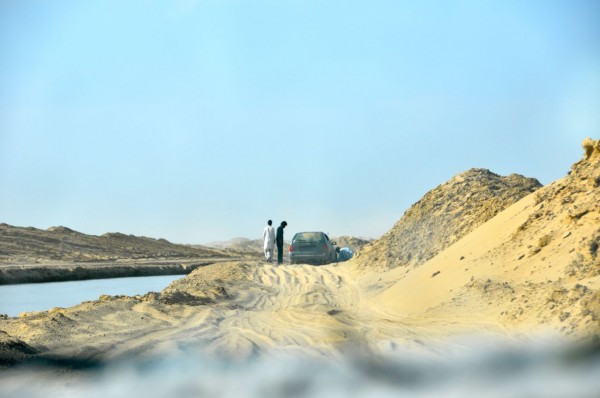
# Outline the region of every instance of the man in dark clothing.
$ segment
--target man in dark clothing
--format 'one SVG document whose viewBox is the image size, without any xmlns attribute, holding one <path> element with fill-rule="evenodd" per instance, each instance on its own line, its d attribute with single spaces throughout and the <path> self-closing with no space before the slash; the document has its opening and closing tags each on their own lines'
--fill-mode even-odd
<svg viewBox="0 0 600 398">
<path fill-rule="evenodd" d="M 287 221 L 282 221 L 280 226 L 277 228 L 276 235 L 276 241 L 278 252 L 278 264 L 282 264 L 283 262 L 283 251 L 284 233 L 284 229 L 287 225 Z"/>
</svg>

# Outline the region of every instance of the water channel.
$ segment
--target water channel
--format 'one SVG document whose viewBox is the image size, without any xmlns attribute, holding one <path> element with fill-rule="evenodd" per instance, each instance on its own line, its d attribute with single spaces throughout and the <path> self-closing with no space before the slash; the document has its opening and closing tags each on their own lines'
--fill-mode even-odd
<svg viewBox="0 0 600 398">
<path fill-rule="evenodd" d="M 6 314 L 10 316 L 18 316 L 20 312 L 25 312 L 49 310 L 54 307 L 71 307 L 84 301 L 97 300 L 102 294 L 115 295 L 124 295 L 133 296 L 139 294 L 144 294 L 151 291 L 159 292 L 165 288 L 174 280 L 185 277 L 185 275 L 168 275 L 164 276 L 133 277 L 60 282 L 8 285 L 0 285 L 0 314 Z"/>
</svg>

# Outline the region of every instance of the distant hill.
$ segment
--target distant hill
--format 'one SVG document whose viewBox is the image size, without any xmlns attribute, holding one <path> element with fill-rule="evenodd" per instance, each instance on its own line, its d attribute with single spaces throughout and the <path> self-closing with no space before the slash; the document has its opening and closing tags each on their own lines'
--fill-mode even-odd
<svg viewBox="0 0 600 398">
<path fill-rule="evenodd" d="M 221 250 L 225 250 L 242 253 L 263 253 L 263 241 L 261 238 L 257 239 L 251 239 L 240 237 L 226 241 L 222 241 L 207 243 L 206 246 L 216 248 Z M 336 242 L 338 247 L 349 247 L 356 251 L 361 249 L 367 244 L 371 242 L 370 240 L 348 236 L 343 236 L 339 237 L 331 237 L 332 240 Z M 287 253 L 289 242 L 286 241 L 284 245 L 284 251 Z"/>
<path fill-rule="evenodd" d="M 52 227 L 47 230 L 11 226 L 3 223 L 0 227 L 0 263 L 11 263 L 55 261 L 83 262 L 116 260 L 121 259 L 143 259 L 213 257 L 224 257 L 225 253 L 218 250 L 207 248 L 197 248 L 186 245 L 174 244 L 164 239 L 156 239 L 116 233 L 107 233 L 101 236 L 87 235 L 62 226 Z"/>
<path fill-rule="evenodd" d="M 411 206 L 389 232 L 362 250 L 363 260 L 390 268 L 401 266 L 417 266 L 432 258 L 441 251 L 525 196 L 533 192 L 542 186 L 538 180 L 515 174 L 503 177 L 485 169 L 474 168 L 460 174 L 426 193 L 423 198 Z"/>
<path fill-rule="evenodd" d="M 363 247 L 372 242 L 372 240 L 368 239 L 359 238 L 351 236 L 342 236 L 338 237 L 332 237 L 331 239 L 336 242 L 337 247 L 347 247 L 351 248 L 355 252 L 360 251 Z"/>
<path fill-rule="evenodd" d="M 238 252 L 249 253 L 262 253 L 263 249 L 263 244 L 262 239 L 250 239 L 241 237 L 237 237 L 226 241 L 217 241 L 208 243 L 204 246 L 224 250 L 230 250 Z"/>
</svg>

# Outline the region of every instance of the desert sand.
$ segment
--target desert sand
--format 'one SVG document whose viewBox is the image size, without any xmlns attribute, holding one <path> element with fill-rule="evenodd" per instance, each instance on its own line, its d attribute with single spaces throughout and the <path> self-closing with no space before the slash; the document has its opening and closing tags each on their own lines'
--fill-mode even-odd
<svg viewBox="0 0 600 398">
<path fill-rule="evenodd" d="M 388 251 L 378 249 L 378 240 L 369 244 L 351 261 L 319 267 L 304 265 L 275 265 L 261 261 L 228 261 L 200 267 L 160 292 L 135 297 L 107 296 L 69 308 L 56 308 L 46 312 L 25 313 L 16 318 L 0 318 L 0 340 L 4 364 L 17 363 L 29 358 L 72 359 L 91 362 L 133 358 L 151 358 L 190 352 L 202 357 L 241 360 L 284 353 L 296 356 L 336 358 L 350 352 L 382 355 L 405 349 L 426 350 L 435 347 L 461 348 L 456 336 L 487 336 L 510 341 L 534 341 L 541 336 L 551 336 L 568 341 L 598 341 L 600 334 L 600 257 L 597 252 L 600 241 L 600 141 L 585 140 L 584 158 L 575 164 L 567 176 L 542 188 L 532 187 L 531 193 L 521 190 L 521 199 L 505 202 L 503 211 L 491 212 L 486 219 L 456 229 L 465 236 L 448 235 L 447 246 L 436 246 L 437 252 L 420 262 L 390 256 Z"/>
</svg>

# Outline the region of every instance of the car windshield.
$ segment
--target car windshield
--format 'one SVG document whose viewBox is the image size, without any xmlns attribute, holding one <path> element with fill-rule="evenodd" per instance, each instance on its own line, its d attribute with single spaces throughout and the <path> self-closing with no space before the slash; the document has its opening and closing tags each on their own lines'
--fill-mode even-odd
<svg viewBox="0 0 600 398">
<path fill-rule="evenodd" d="M 322 239 L 322 234 L 319 232 L 307 232 L 303 233 L 299 233 L 295 236 L 294 241 L 299 242 L 306 242 L 315 243 L 322 242 L 323 238 Z"/>
</svg>

